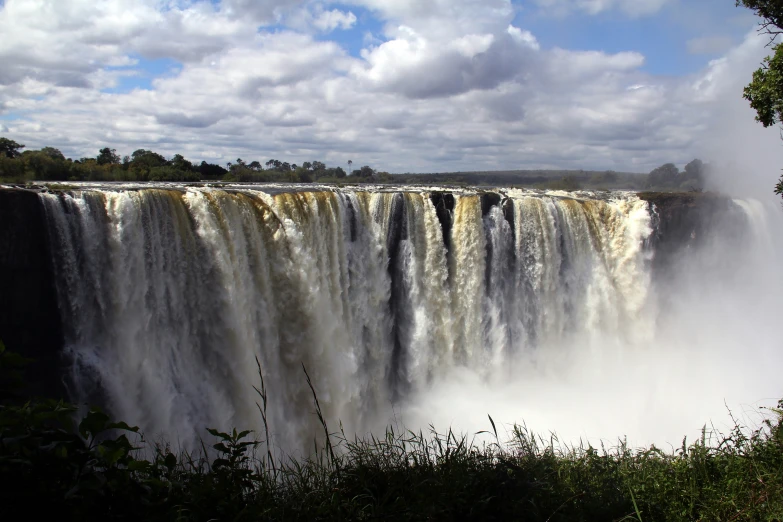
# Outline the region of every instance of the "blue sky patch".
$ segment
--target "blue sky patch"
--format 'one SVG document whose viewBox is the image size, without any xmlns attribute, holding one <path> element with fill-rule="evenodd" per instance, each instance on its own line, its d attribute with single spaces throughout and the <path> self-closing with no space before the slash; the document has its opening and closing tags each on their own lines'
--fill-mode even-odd
<svg viewBox="0 0 783 522">
<path fill-rule="evenodd" d="M 6 113 L 0 112 L 0 120 L 7 121 L 13 121 L 21 119 L 23 117 L 22 113 L 21 113 L 17 111 L 11 111 Z"/>
<path fill-rule="evenodd" d="M 513 24 L 532 32 L 544 48 L 557 47 L 572 50 L 595 50 L 611 53 L 630 51 L 639 52 L 645 56 L 645 63 L 640 70 L 655 75 L 676 76 L 694 73 L 706 66 L 709 61 L 721 55 L 726 49 L 710 53 L 691 54 L 688 41 L 701 38 L 722 39 L 736 46 L 755 24 L 755 20 L 748 11 L 735 7 L 733 2 L 718 2 L 714 0 L 692 0 L 667 5 L 655 14 L 632 17 L 616 9 L 590 15 L 580 11 L 575 11 L 565 16 L 557 16 L 527 8 L 521 8 Z"/>
<path fill-rule="evenodd" d="M 336 9 L 346 12 L 351 12 L 356 16 L 357 20 L 353 27 L 347 30 L 338 28 L 330 33 L 317 35 L 316 39 L 320 41 L 333 41 L 339 45 L 348 52 L 351 56 L 359 58 L 361 55 L 361 50 L 369 46 L 366 37 L 368 33 L 373 35 L 376 39 L 383 38 L 382 34 L 384 26 L 382 22 L 378 20 L 370 10 L 356 6 L 350 6 L 339 4 L 331 4 L 326 8 L 329 10 Z"/>
<path fill-rule="evenodd" d="M 142 89 L 151 90 L 153 79 L 174 75 L 181 68 L 182 64 L 170 58 L 150 59 L 146 59 L 139 56 L 132 56 L 139 61 L 137 64 L 119 67 L 107 67 L 107 70 L 114 71 L 127 71 L 132 74 L 118 76 L 116 87 L 105 89 L 101 92 L 122 94 L 130 92 L 136 89 Z"/>
</svg>

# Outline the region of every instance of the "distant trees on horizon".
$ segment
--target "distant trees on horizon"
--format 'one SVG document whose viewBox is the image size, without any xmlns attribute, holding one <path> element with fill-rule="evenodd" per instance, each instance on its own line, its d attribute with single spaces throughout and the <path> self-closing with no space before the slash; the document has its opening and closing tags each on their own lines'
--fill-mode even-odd
<svg viewBox="0 0 783 522">
<path fill-rule="evenodd" d="M 240 158 L 227 162 L 225 167 L 203 161 L 198 166 L 177 153 L 170 160 L 153 150 L 138 149 L 129 156 L 120 157 L 115 149 L 108 147 L 101 148 L 95 158 L 84 157 L 77 160 L 66 158 L 57 148 L 45 147 L 39 150 L 23 150 L 25 146 L 2 136 L 0 140 L 0 178 L 16 182 L 37 180 L 46 181 L 184 181 L 271 182 L 308 183 L 316 181 L 331 182 L 342 180 L 348 176 L 343 167 L 329 167 L 322 161 L 304 162 L 301 166 L 276 159 L 270 159 L 263 164 L 257 160 L 246 162 Z M 389 173 L 378 173 L 369 166 L 364 166 L 353 175 L 356 181 L 390 181 Z"/>
<path fill-rule="evenodd" d="M 206 181 L 251 182 L 322 183 L 346 181 L 349 175 L 342 167 L 330 167 L 321 161 L 307 161 L 299 165 L 273 158 L 263 163 L 257 160 L 246 161 L 241 158 L 227 162 L 225 166 L 204 161 L 199 164 L 192 163 L 179 153 L 168 159 L 160 153 L 145 149 L 137 149 L 132 154 L 121 157 L 114 148 L 102 147 L 94 158 L 86 157 L 75 160 L 66 158 L 59 149 L 44 146 L 41 150 L 24 150 L 25 146 L 5 137 L 0 137 L 0 180 L 16 182 L 35 181 L 163 181 L 186 182 Z M 587 188 L 601 189 L 698 190 L 704 188 L 704 178 L 710 166 L 696 158 L 686 165 L 682 173 L 674 163 L 667 163 L 654 169 L 647 175 L 633 175 L 638 181 L 629 180 L 629 174 L 610 171 L 562 171 L 562 176 L 546 178 L 537 177 L 534 187 L 568 190 Z M 481 183 L 481 173 L 457 173 L 438 175 L 399 175 L 394 177 L 386 172 L 379 172 L 367 165 L 353 170 L 353 161 L 348 161 L 352 182 L 408 183 L 427 180 L 434 182 Z M 526 171 L 518 171 L 518 180 L 509 170 L 510 177 L 497 182 L 513 184 L 534 181 Z"/>
<path fill-rule="evenodd" d="M 705 175 L 710 167 L 699 159 L 695 159 L 687 164 L 682 172 L 672 163 L 668 163 L 654 169 L 648 174 L 647 188 L 660 190 L 665 189 L 694 190 L 700 190 L 704 188 Z"/>
</svg>

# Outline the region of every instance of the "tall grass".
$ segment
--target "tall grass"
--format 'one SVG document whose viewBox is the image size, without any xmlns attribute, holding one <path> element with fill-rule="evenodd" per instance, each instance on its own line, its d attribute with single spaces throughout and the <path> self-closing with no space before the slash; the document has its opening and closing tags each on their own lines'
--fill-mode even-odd
<svg viewBox="0 0 783 522">
<path fill-rule="evenodd" d="M 311 385 L 316 412 L 326 437 L 306 458 L 276 457 L 261 448 L 268 437 L 268 426 L 264 433 L 210 430 L 201 452 L 173 454 L 165 445 L 132 444 L 127 436 L 139 430 L 111 419 L 94 409 L 77 424 L 72 422 L 74 408 L 64 403 L 4 399 L 0 411 L 0 501 L 6 520 L 32 519 L 56 511 L 57 520 L 393 520 L 658 521 L 783 521 L 783 432 L 779 410 L 770 410 L 760 429 L 748 430 L 737 424 L 728 435 L 704 431 L 701 438 L 676 450 L 634 449 L 621 442 L 612 448 L 561 444 L 555 436 L 542 437 L 516 425 L 507 440 L 500 440 L 493 420 L 488 418 L 488 430 L 479 437 L 435 430 L 413 432 L 390 426 L 384 435 L 359 438 L 330 430 L 320 411 L 317 395 Z M 262 381 L 258 389 L 260 414 L 266 419 L 267 392 Z"/>
</svg>

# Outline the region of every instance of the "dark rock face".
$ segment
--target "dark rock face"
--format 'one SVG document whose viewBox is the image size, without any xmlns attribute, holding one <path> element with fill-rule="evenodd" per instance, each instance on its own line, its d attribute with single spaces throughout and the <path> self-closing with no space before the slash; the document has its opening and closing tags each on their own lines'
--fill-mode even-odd
<svg viewBox="0 0 783 522">
<path fill-rule="evenodd" d="M 664 277 L 684 254 L 686 250 L 698 247 L 710 236 L 709 232 L 720 228 L 723 236 L 741 235 L 745 225 L 745 217 L 738 207 L 728 197 L 712 193 L 676 193 L 646 192 L 637 194 L 642 199 L 648 202 L 651 206 L 653 233 L 649 239 L 650 245 L 655 253 L 653 260 L 653 273 Z"/>
<path fill-rule="evenodd" d="M 480 195 L 482 211 L 482 217 L 485 217 L 493 206 L 497 206 L 501 204 L 501 195 L 497 193 L 487 192 Z"/>
<path fill-rule="evenodd" d="M 436 209 L 437 216 L 441 225 L 443 238 L 446 249 L 450 251 L 451 247 L 451 230 L 453 226 L 452 216 L 455 206 L 455 199 L 453 194 L 441 192 L 433 192 L 430 196 L 432 202 Z"/>
<path fill-rule="evenodd" d="M 28 393 L 58 398 L 64 396 L 65 392 L 61 379 L 62 375 L 61 353 L 63 345 L 60 320 L 48 246 L 46 221 L 42 205 L 36 192 L 24 190 L 0 189 L 0 338 L 8 349 L 35 360 L 27 369 Z"/>
</svg>

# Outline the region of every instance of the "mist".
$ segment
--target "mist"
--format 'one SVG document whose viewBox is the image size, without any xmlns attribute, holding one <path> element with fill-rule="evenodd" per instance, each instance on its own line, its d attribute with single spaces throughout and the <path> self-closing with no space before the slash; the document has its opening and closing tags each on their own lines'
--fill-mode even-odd
<svg viewBox="0 0 783 522">
<path fill-rule="evenodd" d="M 615 445 L 621 437 L 632 446 L 679 447 L 685 435 L 692 441 L 699 437 L 704 426 L 710 432 L 730 432 L 734 425 L 731 415 L 746 427 L 758 427 L 765 417 L 762 407 L 775 406 L 783 391 L 779 373 L 783 360 L 778 322 L 783 312 L 783 276 L 778 269 L 782 251 L 779 231 L 783 225 L 778 206 L 744 201 L 755 222 L 751 237 L 714 236 L 702 248 L 688 251 L 667 274 L 665 282 L 659 279 L 636 326 L 647 329 L 634 341 L 604 332 L 562 345 L 543 346 L 533 354 L 524 354 L 512 370 L 487 379 L 463 368 L 440 380 L 398 412 L 403 424 L 426 430 L 430 423 L 443 432 L 451 427 L 458 432 L 470 434 L 491 429 L 487 415 L 493 416 L 503 440 L 514 424 L 523 425 L 547 439 L 553 432 L 566 445 L 584 443 Z"/>
<path fill-rule="evenodd" d="M 783 214 L 780 197 L 772 193 L 783 166 L 783 144 L 779 128 L 763 128 L 741 93 L 768 50 L 768 37 L 753 30 L 742 43 L 694 77 L 688 87 L 701 93 L 701 102 L 692 107 L 692 114 L 708 122 L 685 156 L 702 158 L 712 166 L 706 181 L 707 189 L 729 195 L 746 211 L 750 227 L 742 233 L 722 222 L 716 223 L 707 241 L 682 252 L 675 266 L 658 276 L 639 323 L 649 328 L 634 340 L 599 332 L 564 345 L 548 346 L 520 358 L 513 373 L 487 380 L 464 368 L 439 381 L 398 412 L 405 424 L 425 428 L 429 425 L 469 433 L 491 429 L 487 414 L 508 431 L 513 424 L 522 424 L 547 438 L 552 433 L 567 444 L 584 442 L 613 444 L 625 436 L 630 445 L 679 446 L 684 436 L 694 441 L 703 428 L 727 432 L 735 425 L 731 416 L 747 427 L 757 427 L 764 418 L 764 407 L 774 406 L 783 395 L 779 372 L 783 364 L 783 352 L 778 325 L 783 313 L 783 272 L 779 268 L 783 253 Z"/>
<path fill-rule="evenodd" d="M 743 89 L 751 81 L 753 72 L 759 68 L 763 59 L 770 54 L 769 37 L 754 30 L 746 36 L 743 43 L 730 51 L 723 57 L 714 61 L 694 80 L 692 87 L 702 92 L 702 103 L 693 108 L 706 116 L 705 133 L 694 137 L 694 153 L 701 156 L 713 166 L 707 180 L 707 188 L 738 196 L 749 196 L 768 202 L 781 200 L 772 192 L 783 171 L 783 143 L 779 127 L 764 128 L 755 118 L 755 112 L 743 97 Z"/>
</svg>

